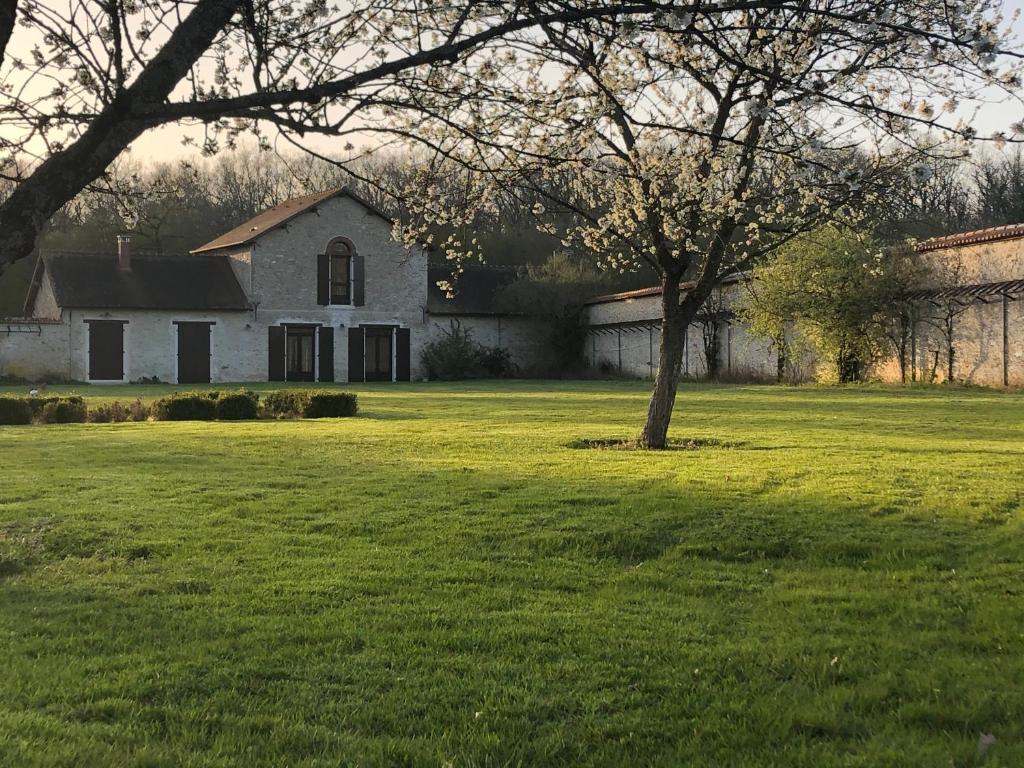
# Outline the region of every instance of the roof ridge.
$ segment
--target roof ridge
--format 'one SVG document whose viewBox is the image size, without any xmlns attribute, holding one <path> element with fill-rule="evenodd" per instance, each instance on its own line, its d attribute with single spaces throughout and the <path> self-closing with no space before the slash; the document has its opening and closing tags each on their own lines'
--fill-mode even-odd
<svg viewBox="0 0 1024 768">
<path fill-rule="evenodd" d="M 263 210 L 208 242 L 190 251 L 191 255 L 246 245 L 272 230 L 285 225 L 302 214 L 335 197 L 348 197 L 371 213 L 392 224 L 392 219 L 379 208 L 344 185 L 313 193 L 291 197 Z"/>
<path fill-rule="evenodd" d="M 1024 223 L 1017 223 L 983 228 L 933 237 L 922 241 L 915 245 L 915 250 L 921 252 L 1006 239 L 1015 239 L 1024 236 Z"/>
</svg>

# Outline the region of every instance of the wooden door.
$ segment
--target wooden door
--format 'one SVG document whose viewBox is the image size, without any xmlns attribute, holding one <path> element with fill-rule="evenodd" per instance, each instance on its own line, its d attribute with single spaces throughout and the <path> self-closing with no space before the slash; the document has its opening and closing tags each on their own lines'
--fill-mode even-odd
<svg viewBox="0 0 1024 768">
<path fill-rule="evenodd" d="M 89 347 L 89 379 L 95 381 L 121 381 L 124 377 L 124 322 L 111 320 L 88 321 Z"/>
<path fill-rule="evenodd" d="M 177 327 L 177 344 L 178 384 L 207 383 L 211 382 L 211 339 L 212 323 L 204 322 L 178 322 Z"/>
<path fill-rule="evenodd" d="M 373 382 L 392 381 L 392 360 L 393 356 L 392 345 L 393 329 L 367 327 L 365 331 L 365 378 L 367 382 Z"/>
</svg>

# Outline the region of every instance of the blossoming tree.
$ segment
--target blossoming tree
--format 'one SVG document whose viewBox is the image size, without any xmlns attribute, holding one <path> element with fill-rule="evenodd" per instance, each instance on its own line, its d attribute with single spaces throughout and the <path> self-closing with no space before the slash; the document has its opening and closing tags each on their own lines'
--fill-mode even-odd
<svg viewBox="0 0 1024 768">
<path fill-rule="evenodd" d="M 534 208 L 542 228 L 571 212 L 575 223 L 558 231 L 568 245 L 590 249 L 608 269 L 630 270 L 645 262 L 661 277 L 663 319 L 658 370 L 640 442 L 647 447 L 664 448 L 675 401 L 686 328 L 725 276 L 745 271 L 796 236 L 831 221 L 856 218 L 872 205 L 877 189 L 907 171 L 920 182 L 928 178 L 927 156 L 964 153 L 975 136 L 972 111 L 987 101 L 1002 100 L 1019 112 L 1019 63 L 997 0 L 968 1 L 790 0 L 731 2 L 672 3 L 641 17 L 592 19 L 546 31 L 543 40 L 519 39 L 482 61 L 432 72 L 429 79 L 405 83 L 415 101 L 413 123 L 394 125 L 406 113 L 392 112 L 380 130 L 402 132 L 430 145 L 439 160 L 419 181 L 421 224 L 451 224 L 468 215 L 466 200 L 485 207 L 501 192 L 518 189 L 544 200 Z M 473 177 L 476 193 L 448 206 L 429 176 L 448 173 L 455 162 Z M 454 240 L 445 245 L 453 259 L 475 254 L 473 244 Z"/>
<path fill-rule="evenodd" d="M 435 3 L 418 0 L 347 0 L 334 4 L 319 0 L 7 0 L 0 4 L 0 172 L 10 191 L 0 203 L 0 267 L 30 254 L 46 221 L 86 186 L 97 183 L 113 161 L 144 133 L 168 125 L 197 125 L 205 128 L 202 149 L 211 154 L 248 131 L 265 142 L 271 129 L 293 136 L 346 133 L 376 103 L 404 103 L 404 73 L 420 72 L 429 81 L 429 72 L 498 46 L 508 37 L 535 35 L 541 25 L 550 30 L 591 17 L 613 14 L 618 18 L 651 13 L 655 2 L 576 3 L 565 0 L 539 0 L 530 3 L 457 0 Z"/>
</svg>

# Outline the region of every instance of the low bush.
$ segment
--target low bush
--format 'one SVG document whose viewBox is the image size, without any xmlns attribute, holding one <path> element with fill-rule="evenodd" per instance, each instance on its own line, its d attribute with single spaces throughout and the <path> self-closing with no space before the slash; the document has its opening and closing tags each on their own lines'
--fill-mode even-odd
<svg viewBox="0 0 1024 768">
<path fill-rule="evenodd" d="M 144 422 L 148 420 L 150 415 L 150 408 L 141 399 L 137 399 L 128 405 L 131 421 L 140 422 Z"/>
<path fill-rule="evenodd" d="M 348 417 L 356 415 L 358 409 L 357 398 L 355 394 L 342 392 L 312 391 L 309 395 L 306 405 L 302 412 L 302 416 L 306 418 L 325 418 Z"/>
<path fill-rule="evenodd" d="M 264 395 L 262 401 L 262 408 L 265 416 L 273 418 L 297 418 L 302 416 L 308 404 L 311 392 L 306 390 L 287 389 L 273 392 Z"/>
<path fill-rule="evenodd" d="M 46 405 L 57 402 L 61 399 L 59 396 L 35 395 L 31 395 L 23 399 L 29 404 L 34 417 L 38 417 Z"/>
<path fill-rule="evenodd" d="M 151 414 L 157 421 L 205 421 L 214 420 L 217 416 L 217 401 L 213 399 L 205 392 L 179 392 L 155 400 L 151 407 Z"/>
<path fill-rule="evenodd" d="M 469 329 L 463 329 L 457 321 L 453 321 L 449 330 L 442 330 L 443 336 L 426 344 L 421 353 L 421 361 L 427 377 L 432 380 L 457 380 L 478 378 L 505 377 L 514 375 L 515 369 L 508 351 L 499 347 L 488 347 L 475 341 Z"/>
<path fill-rule="evenodd" d="M 39 419 L 42 423 L 49 424 L 84 423 L 87 419 L 88 411 L 83 399 L 77 396 L 52 398 L 43 407 L 39 414 Z"/>
<path fill-rule="evenodd" d="M 250 420 L 259 418 L 259 396 L 255 392 L 244 390 L 222 394 L 216 402 L 216 418 L 220 420 Z"/>
<path fill-rule="evenodd" d="M 95 406 L 88 410 L 88 421 L 92 423 L 117 423 L 131 421 L 147 421 L 149 414 L 149 409 L 139 398 L 132 402 L 124 404 L 119 401 Z"/>
<path fill-rule="evenodd" d="M 342 392 L 319 390 L 306 390 L 288 389 L 265 394 L 262 401 L 264 415 L 271 418 L 330 418 L 354 416 L 359 411 L 356 394 Z"/>
<path fill-rule="evenodd" d="M 23 425 L 31 423 L 33 416 L 33 412 L 31 407 L 28 402 L 24 399 L 13 397 L 0 396 L 0 425 Z"/>
</svg>

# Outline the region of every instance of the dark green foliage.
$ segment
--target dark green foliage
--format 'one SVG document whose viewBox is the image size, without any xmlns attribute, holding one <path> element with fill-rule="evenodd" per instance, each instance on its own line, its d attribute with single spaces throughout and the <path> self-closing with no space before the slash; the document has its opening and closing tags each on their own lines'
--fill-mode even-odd
<svg viewBox="0 0 1024 768">
<path fill-rule="evenodd" d="M 160 421 L 207 421 L 214 420 L 217 416 L 217 400 L 211 398 L 207 392 L 182 392 L 162 397 L 152 403 L 151 412 L 154 419 Z"/>
<path fill-rule="evenodd" d="M 68 396 L 70 397 L 51 398 L 42 408 L 39 414 L 39 419 L 43 424 L 84 423 L 87 419 L 87 408 L 82 398 L 78 396 Z"/>
<path fill-rule="evenodd" d="M 56 402 L 61 399 L 59 396 L 48 396 L 37 395 L 26 397 L 25 400 L 29 405 L 32 411 L 33 417 L 38 417 L 41 413 L 44 407 L 48 404 Z"/>
<path fill-rule="evenodd" d="M 356 415 L 358 408 L 356 395 L 351 393 L 327 391 L 310 391 L 302 415 L 306 418 L 324 418 L 347 417 Z"/>
<path fill-rule="evenodd" d="M 305 390 L 281 390 L 265 394 L 262 399 L 262 408 L 265 415 L 276 418 L 299 418 L 305 410 L 308 403 L 310 392 Z"/>
<path fill-rule="evenodd" d="M 25 399 L 14 397 L 0 397 L 0 425 L 20 425 L 29 424 L 33 417 L 33 412 L 31 407 Z"/>
<path fill-rule="evenodd" d="M 216 403 L 216 419 L 221 420 L 250 420 L 259 418 L 259 396 L 254 392 L 246 390 L 236 392 L 222 393 Z"/>
<path fill-rule="evenodd" d="M 504 349 L 487 347 L 473 340 L 470 329 L 463 329 L 457 320 L 453 320 L 449 328 L 442 337 L 427 344 L 421 352 L 421 360 L 428 379 L 447 381 L 480 378 L 496 378 L 512 376 L 515 372 L 509 353 Z"/>
</svg>

